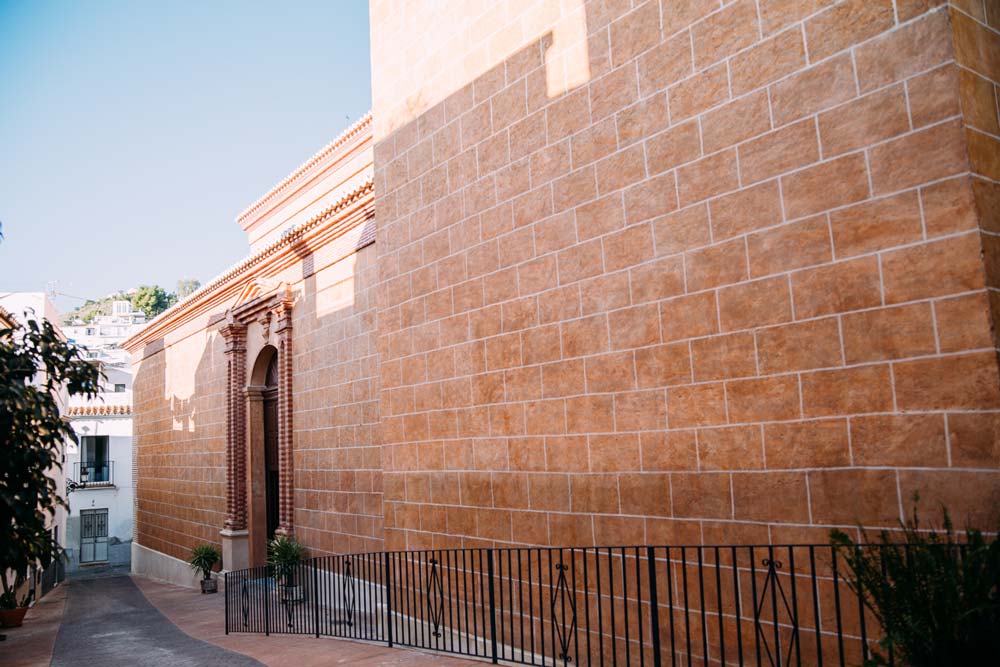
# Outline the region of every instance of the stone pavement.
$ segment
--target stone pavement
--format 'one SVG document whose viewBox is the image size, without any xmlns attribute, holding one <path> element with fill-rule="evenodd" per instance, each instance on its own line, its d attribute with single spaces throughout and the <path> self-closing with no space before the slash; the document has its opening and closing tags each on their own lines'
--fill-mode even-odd
<svg viewBox="0 0 1000 667">
<path fill-rule="evenodd" d="M 233 634 L 226 636 L 224 630 L 224 597 L 221 590 L 218 595 L 204 595 L 192 590 L 134 577 L 133 580 L 149 601 L 171 621 L 192 637 L 251 656 L 269 667 L 319 667 L 325 665 L 357 665 L 363 667 L 473 667 L 480 662 L 414 650 L 392 648 L 377 644 L 327 638 L 300 636 Z"/>
<path fill-rule="evenodd" d="M 430 653 L 335 639 L 292 636 L 225 635 L 223 619 L 224 595 L 202 595 L 196 591 L 136 577 L 111 577 L 73 579 L 63 583 L 30 610 L 22 628 L 3 630 L 8 640 L 0 644 L 0 667 L 61 667 L 82 665 L 164 667 L 197 667 L 203 665 L 226 667 L 313 667 L 349 664 L 364 667 L 470 667 L 475 662 Z"/>
<path fill-rule="evenodd" d="M 23 626 L 19 628 L 1 628 L 0 633 L 6 635 L 6 640 L 0 643 L 0 667 L 40 667 L 49 665 L 66 602 L 68 586 L 64 583 L 53 590 L 28 611 Z"/>
<path fill-rule="evenodd" d="M 68 597 L 55 645 L 51 665 L 55 667 L 77 667 L 81 665 L 100 665 L 104 667 L 124 667 L 140 664 L 152 667 L 197 667 L 203 665 L 217 665 L 221 667 L 261 667 L 261 663 L 250 657 L 189 636 L 168 620 L 148 601 L 128 576 L 75 579 L 67 586 Z"/>
</svg>

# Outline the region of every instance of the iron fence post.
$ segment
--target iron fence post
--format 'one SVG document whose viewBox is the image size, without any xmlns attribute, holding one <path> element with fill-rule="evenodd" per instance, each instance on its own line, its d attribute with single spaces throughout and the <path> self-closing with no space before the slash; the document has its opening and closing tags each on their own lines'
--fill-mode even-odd
<svg viewBox="0 0 1000 667">
<path fill-rule="evenodd" d="M 263 592 L 264 596 L 264 610 L 265 632 L 265 636 L 269 636 L 270 632 L 270 591 L 269 586 L 265 584 Z M 268 567 L 265 571 L 265 583 L 269 577 L 270 579 L 270 568 Z M 277 578 L 272 578 L 275 587 L 275 591 L 277 591 Z"/>
<path fill-rule="evenodd" d="M 314 558 L 312 564 L 313 593 L 314 621 L 315 637 L 319 639 L 320 633 L 319 620 L 320 616 L 319 609 L 319 594 L 318 581 L 317 562 Z"/>
<path fill-rule="evenodd" d="M 390 556 L 390 552 L 384 552 L 383 566 L 384 570 L 383 580 L 385 584 L 386 593 L 385 597 L 386 607 L 386 619 L 387 641 L 389 647 L 393 646 L 392 606 L 392 594 Z"/>
<path fill-rule="evenodd" d="M 659 621 L 658 600 L 657 581 L 655 559 L 655 548 L 651 546 L 647 548 L 648 570 L 648 576 L 650 591 L 649 595 L 650 613 L 651 636 L 653 649 L 653 662 L 655 667 L 661 667 L 661 641 Z"/>
<path fill-rule="evenodd" d="M 498 648 L 496 636 L 495 594 L 494 587 L 494 578 L 493 549 L 487 549 L 487 567 L 489 583 L 489 599 L 490 619 L 491 641 L 491 657 L 493 665 L 498 663 Z"/>
<path fill-rule="evenodd" d="M 225 634 L 229 636 L 230 622 L 229 599 L 229 572 L 224 573 L 224 603 L 225 625 Z"/>
</svg>

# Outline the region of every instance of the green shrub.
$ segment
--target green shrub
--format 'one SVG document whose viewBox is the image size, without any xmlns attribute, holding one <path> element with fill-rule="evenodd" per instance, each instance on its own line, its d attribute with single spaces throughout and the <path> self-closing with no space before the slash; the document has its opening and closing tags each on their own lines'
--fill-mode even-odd
<svg viewBox="0 0 1000 667">
<path fill-rule="evenodd" d="M 77 443 L 77 437 L 70 422 L 61 411 L 63 392 L 71 397 L 94 398 L 97 394 L 102 376 L 99 369 L 84 358 L 82 350 L 66 340 L 48 320 L 37 321 L 29 310 L 25 323 L 8 327 L 0 321 L 0 591 L 0 604 L 10 609 L 25 601 L 16 599 L 16 592 L 33 568 L 45 568 L 64 553 L 48 523 L 60 507 L 67 508 L 64 487 L 57 486 L 52 470 L 61 470 L 66 443 Z"/>
<path fill-rule="evenodd" d="M 193 569 L 201 571 L 205 580 L 208 580 L 214 567 L 221 559 L 221 555 L 217 549 L 212 545 L 208 544 L 201 544 L 193 549 L 188 563 Z"/>
<path fill-rule="evenodd" d="M 292 538 L 284 536 L 277 536 L 268 545 L 267 561 L 272 570 L 274 576 L 288 582 L 292 579 L 295 571 L 299 564 L 305 559 L 306 553 L 305 547 Z"/>
<path fill-rule="evenodd" d="M 832 543 L 841 548 L 850 571 L 849 584 L 862 598 L 881 626 L 883 637 L 878 641 L 882 651 L 875 651 L 866 665 L 889 665 L 888 656 L 891 650 L 896 664 L 917 667 L 987 664 L 1000 657 L 1000 541 L 975 529 L 967 529 L 963 536 L 956 535 L 946 509 L 942 508 L 944 525 L 941 531 L 921 530 L 916 510 L 911 521 L 902 525 L 902 533 L 880 532 L 878 545 L 858 546 L 843 532 L 832 531 Z"/>
</svg>

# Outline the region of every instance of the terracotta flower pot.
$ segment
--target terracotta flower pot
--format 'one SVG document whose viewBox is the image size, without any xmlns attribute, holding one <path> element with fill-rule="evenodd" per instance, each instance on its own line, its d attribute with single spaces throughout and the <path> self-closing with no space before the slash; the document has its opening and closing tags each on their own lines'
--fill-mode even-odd
<svg viewBox="0 0 1000 667">
<path fill-rule="evenodd" d="M 20 607 L 13 609 L 6 609 L 0 610 L 0 626 L 9 628 L 18 627 L 22 625 L 24 617 L 27 611 L 28 607 Z"/>
</svg>

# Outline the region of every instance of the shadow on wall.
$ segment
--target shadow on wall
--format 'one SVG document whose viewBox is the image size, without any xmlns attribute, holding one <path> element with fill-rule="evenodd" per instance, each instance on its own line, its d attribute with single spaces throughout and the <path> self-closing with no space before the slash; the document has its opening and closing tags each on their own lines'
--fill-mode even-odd
<svg viewBox="0 0 1000 667">
<path fill-rule="evenodd" d="M 770 286 L 747 275 L 720 280 L 729 268 L 711 234 L 707 201 L 740 190 L 736 149 L 703 146 L 700 113 L 731 99 L 727 66 L 698 67 L 689 34 L 664 39 L 701 17 L 688 3 L 651 2 L 619 10 L 614 3 L 595 1 L 580 7 L 586 28 L 576 64 L 553 56 L 554 33 L 547 32 L 480 73 L 442 89 L 420 63 L 441 65 L 434 56 L 398 63 L 399 76 L 432 90 L 400 95 L 399 106 L 379 99 L 378 90 L 396 92 L 392 81 L 376 81 L 376 139 L 376 208 L 378 220 L 380 405 L 387 549 L 416 549 L 505 544 L 704 544 L 828 541 L 830 526 L 897 526 L 914 488 L 926 489 L 927 508 L 944 497 L 959 511 L 984 516 L 983 505 L 967 498 L 997 499 L 996 477 L 889 462 L 855 466 L 850 456 L 848 414 L 886 413 L 918 432 L 921 418 L 895 410 L 890 377 L 888 408 L 863 403 L 867 385 L 846 379 L 817 381 L 836 404 L 830 420 L 807 419 L 795 375 L 757 371 L 755 328 L 792 322 L 759 312 L 771 300 L 743 286 Z M 778 471 L 764 463 L 764 429 L 778 422 L 787 427 L 788 463 Z M 718 375 L 695 382 L 688 340 L 699 340 L 720 357 Z M 706 288 L 687 288 L 682 252 L 705 247 L 719 255 L 703 256 Z M 727 385 L 746 376 L 761 382 L 755 392 L 744 388 L 745 419 L 729 421 Z M 721 288 L 738 284 L 745 295 L 729 328 L 719 324 Z M 743 198 L 728 214 L 742 235 L 759 203 Z M 384 17 L 372 5 L 375 76 L 387 76 L 376 43 Z M 555 62 L 563 73 L 587 71 L 575 84 L 552 89 Z M 784 222 L 777 177 L 771 176 L 778 217 L 762 227 Z M 772 281 L 791 291 L 791 270 L 783 267 Z M 688 165 L 689 189 L 678 192 L 679 165 Z M 754 369 L 741 374 L 724 367 L 734 359 Z M 424 37 L 419 20 L 407 14 L 410 32 Z M 668 391 L 675 414 L 667 430 Z M 792 253 L 797 242 L 784 240 L 781 252 Z M 976 488 L 968 497 L 958 492 L 967 482 Z M 887 363 L 860 373 L 891 371 Z M 463 50 L 453 49 L 453 61 L 462 62 Z M 867 176 L 860 190 L 870 197 Z M 682 207 L 686 216 L 667 219 Z M 750 264 L 745 254 L 734 267 Z"/>
<path fill-rule="evenodd" d="M 637 81 L 609 81 L 607 89 L 591 99 L 585 85 L 611 68 L 609 44 L 587 36 L 602 22 L 603 3 L 579 4 L 569 19 L 429 104 L 426 91 L 407 98 L 400 125 L 396 118 L 379 117 L 376 99 L 376 123 L 397 129 L 376 144 L 376 202 L 380 275 L 379 330 L 382 454 L 385 470 L 386 546 L 392 549 L 456 548 L 500 544 L 607 544 L 637 541 L 612 525 L 598 535 L 590 514 L 604 510 L 570 503 L 570 463 L 551 463 L 557 439 L 563 455 L 579 457 L 564 446 L 588 436 L 580 433 L 531 431 L 527 401 L 541 398 L 541 389 L 518 367 L 558 358 L 559 338 L 539 336 L 502 351 L 504 341 L 533 326 L 580 315 L 574 296 L 558 290 L 536 298 L 514 301 L 527 282 L 556 285 L 556 265 L 538 262 L 527 271 L 515 269 L 516 264 L 577 240 L 572 206 L 595 196 L 595 174 L 584 174 L 583 182 L 564 177 L 549 196 L 550 183 L 580 163 L 593 165 L 598 155 L 615 151 L 614 105 L 627 106 L 638 96 Z M 572 487 L 577 496 L 618 494 L 616 479 L 611 475 L 613 489 Z M 550 217 L 542 233 L 518 233 L 517 228 Z M 605 120 L 570 140 L 569 136 L 590 126 L 591 114 L 604 113 Z M 576 269 L 582 274 L 595 259 L 580 255 Z M 501 361 L 489 358 L 495 353 L 509 357 Z"/>
<path fill-rule="evenodd" d="M 320 249 L 321 259 L 299 247 L 297 263 L 264 273 L 248 273 L 224 306 L 204 317 L 208 324 L 204 329 L 188 333 L 165 347 L 162 340 L 147 345 L 135 374 L 136 543 L 185 561 L 193 547 L 206 542 L 220 546 L 219 533 L 225 522 L 227 364 L 224 339 L 216 330 L 246 281 L 260 278 L 290 283 L 296 300 L 293 309 L 295 535 L 316 555 L 382 549 L 381 460 L 374 440 L 377 419 L 374 294 L 374 247 L 369 243 L 342 259 Z M 248 328 L 247 378 L 249 383 L 263 329 L 256 322 Z M 264 485 L 264 480 L 248 479 L 248 493 Z M 253 433 L 248 433 L 248 453 L 254 444 Z M 360 237 L 373 237 L 368 226 Z M 374 225 L 372 218 L 360 225 Z"/>
<path fill-rule="evenodd" d="M 612 71 L 612 53 L 606 34 L 598 32 L 616 17 L 611 3 L 579 1 L 524 46 L 499 50 L 508 54 L 496 64 L 435 95 L 421 91 L 406 98 L 403 112 L 383 117 L 376 97 L 376 126 L 393 128 L 391 134 L 377 137 L 375 151 L 380 283 L 379 342 L 387 549 L 476 547 L 491 544 L 593 545 L 646 542 L 643 519 L 599 514 L 661 514 L 659 510 L 621 510 L 618 472 L 632 472 L 627 462 L 573 478 L 567 473 L 587 471 L 587 432 L 612 431 L 613 407 L 582 401 L 557 407 L 563 428 L 536 427 L 556 401 L 544 402 L 537 363 L 559 360 L 558 322 L 582 315 L 577 286 L 550 290 L 571 273 L 583 279 L 601 271 L 600 241 L 595 258 L 592 243 L 557 269 L 553 255 L 525 266 L 527 260 L 580 242 L 572 208 L 597 196 L 597 170 L 623 185 L 641 178 L 634 160 L 598 160 L 618 150 L 617 134 L 641 134 L 652 115 L 667 113 L 665 92 L 651 98 L 618 124 L 613 114 L 639 99 L 639 68 L 621 71 L 589 86 Z M 642 52 L 650 24 L 658 34 L 659 10 L 654 1 L 652 15 L 636 15 L 615 36 L 628 46 L 614 57 L 616 66 Z M 702 541 L 699 523 L 657 519 L 657 539 Z M 599 289 L 591 312 L 619 307 L 617 291 Z M 653 188 L 640 194 L 650 215 L 669 203 Z M 669 498 L 668 487 L 646 489 L 645 496 Z M 646 425 L 663 418 L 653 407 Z M 594 216 L 614 217 L 607 211 L 593 211 Z M 671 65 L 655 60 L 649 69 Z M 534 232 L 527 227 L 545 218 Z"/>
<path fill-rule="evenodd" d="M 511 8 L 516 17 L 509 16 L 506 5 L 495 4 L 464 30 L 456 30 L 454 21 L 439 19 L 440 6 L 411 7 L 403 14 L 391 0 L 381 1 L 371 2 L 374 55 L 382 61 L 373 71 L 373 91 L 377 142 L 418 120 L 427 122 L 427 111 L 474 81 L 488 82 L 507 71 L 522 72 L 526 57 L 534 61 L 534 48 L 539 45 L 544 69 L 533 83 L 552 100 L 585 85 L 592 79 L 592 63 L 599 64 L 600 52 L 607 54 L 607 46 L 595 45 L 589 36 L 603 15 L 615 10 L 600 2 L 586 3 L 582 0 L 568 0 L 558 3 L 538 3 L 529 11 Z M 391 100 L 378 94 L 388 90 Z M 421 57 L 414 57 L 414 46 Z"/>
</svg>

